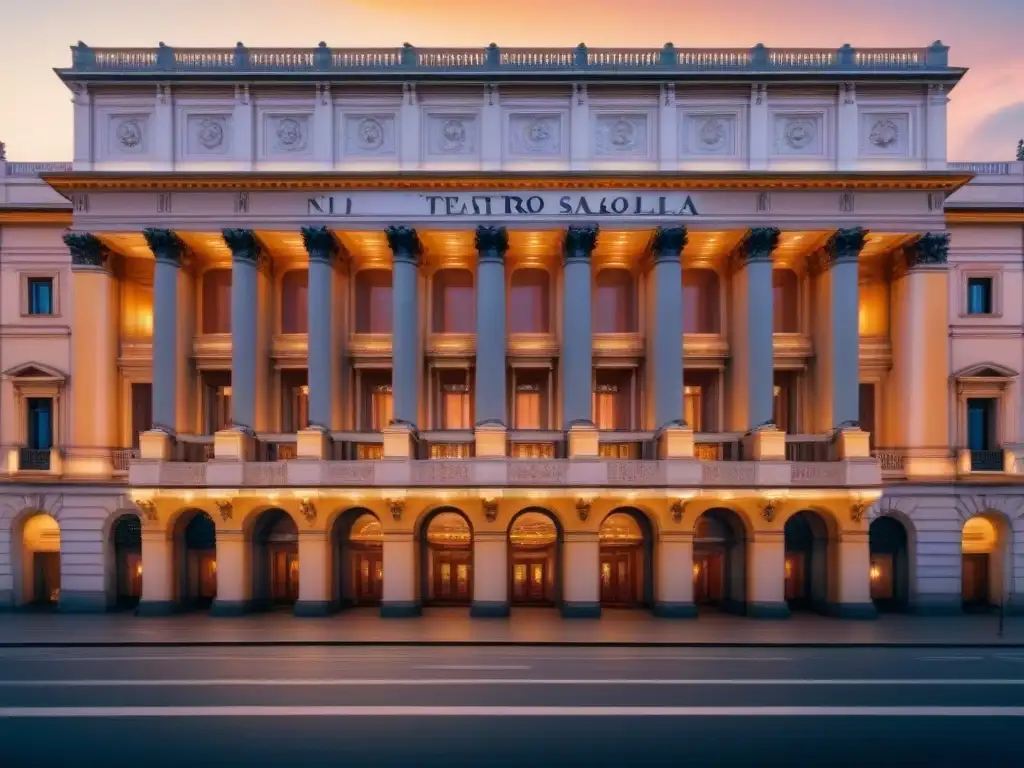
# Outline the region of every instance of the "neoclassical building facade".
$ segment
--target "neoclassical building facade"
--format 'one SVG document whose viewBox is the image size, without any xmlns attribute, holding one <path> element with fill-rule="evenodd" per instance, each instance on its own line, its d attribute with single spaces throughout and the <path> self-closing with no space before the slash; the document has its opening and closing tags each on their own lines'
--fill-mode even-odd
<svg viewBox="0 0 1024 768">
<path fill-rule="evenodd" d="M 378 606 L 382 616 L 409 616 L 435 605 L 463 606 L 475 616 L 505 616 L 531 606 L 583 617 L 622 607 L 684 618 L 715 610 L 769 618 L 806 610 L 848 617 L 1012 607 L 1024 566 L 1020 431 L 1024 163 L 947 163 L 946 104 L 962 73 L 938 42 L 924 49 L 751 50 L 467 49 L 102 49 L 76 45 L 70 66 L 57 71 L 74 99 L 74 162 L 0 164 L 0 604 L 80 610 L 209 611 L 222 616 L 279 607 L 314 616 L 353 606 Z"/>
</svg>

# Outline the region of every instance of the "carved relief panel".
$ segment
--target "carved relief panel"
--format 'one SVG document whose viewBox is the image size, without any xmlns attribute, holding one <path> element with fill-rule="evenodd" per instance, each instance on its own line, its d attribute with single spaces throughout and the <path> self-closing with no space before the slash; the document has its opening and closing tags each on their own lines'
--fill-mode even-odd
<svg viewBox="0 0 1024 768">
<path fill-rule="evenodd" d="M 735 157 L 741 154 L 740 149 L 741 122 L 739 109 L 732 110 L 716 109 L 691 110 L 682 111 L 680 123 L 679 147 L 680 155 L 686 157 Z"/>
<path fill-rule="evenodd" d="M 565 154 L 564 149 L 567 145 L 566 127 L 568 122 L 563 112 L 539 113 L 512 112 L 507 115 L 506 128 L 508 153 L 510 157 L 518 159 L 557 159 Z"/>
<path fill-rule="evenodd" d="M 151 129 L 152 125 L 152 116 L 149 112 L 133 111 L 110 111 L 105 113 L 106 141 L 107 155 L 113 159 L 128 156 L 146 156 L 152 151 Z"/>
<path fill-rule="evenodd" d="M 779 156 L 802 157 L 822 157 L 828 154 L 830 146 L 828 131 L 827 113 L 823 110 L 802 110 L 798 111 L 780 110 L 773 113 L 771 123 L 773 133 L 772 138 L 773 154 Z"/>
<path fill-rule="evenodd" d="M 593 147 L 595 156 L 607 159 L 649 159 L 653 142 L 650 134 L 652 122 L 650 114 L 637 112 L 624 113 L 596 112 L 593 121 Z"/>
<path fill-rule="evenodd" d="M 396 127 L 396 116 L 394 112 L 368 111 L 342 112 L 340 121 L 341 127 L 340 155 L 352 159 L 365 158 L 392 157 L 397 154 Z"/>
<path fill-rule="evenodd" d="M 179 144 L 180 155 L 184 158 L 212 156 L 230 156 L 232 152 L 232 116 L 229 109 L 211 110 L 191 110 L 186 108 L 179 112 L 179 124 L 181 128 L 181 136 Z"/>
<path fill-rule="evenodd" d="M 910 113 L 875 109 L 865 109 L 860 111 L 858 131 L 860 154 L 865 156 L 900 157 L 911 156 L 914 152 L 914 144 L 912 132 L 913 121 Z"/>
<path fill-rule="evenodd" d="M 425 154 L 427 158 L 442 160 L 449 159 L 469 159 L 479 155 L 479 123 L 477 114 L 462 112 L 440 112 L 427 114 L 425 129 Z"/>
<path fill-rule="evenodd" d="M 309 157 L 313 152 L 312 117 L 310 112 L 292 111 L 264 112 L 261 116 L 262 139 L 261 143 L 263 159 L 285 160 Z"/>
</svg>

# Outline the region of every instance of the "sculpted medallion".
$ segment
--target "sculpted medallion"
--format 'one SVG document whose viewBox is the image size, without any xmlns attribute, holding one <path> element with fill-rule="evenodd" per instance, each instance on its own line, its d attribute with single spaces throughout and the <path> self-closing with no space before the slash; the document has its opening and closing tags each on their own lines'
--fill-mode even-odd
<svg viewBox="0 0 1024 768">
<path fill-rule="evenodd" d="M 869 134 L 869 141 L 875 146 L 881 149 L 888 149 L 896 145 L 899 139 L 899 128 L 893 120 L 885 118 L 877 121 L 873 125 Z"/>
<path fill-rule="evenodd" d="M 116 130 L 116 135 L 119 142 L 122 146 L 128 149 L 135 149 L 141 145 L 143 137 L 143 132 L 142 127 L 138 120 L 134 119 L 125 119 L 120 122 Z"/>
<path fill-rule="evenodd" d="M 795 150 L 803 150 L 809 148 L 815 138 L 816 128 L 813 120 L 801 118 L 787 120 L 785 131 L 785 138 L 788 145 Z"/>
<path fill-rule="evenodd" d="M 467 130 L 465 125 L 461 119 L 449 119 L 442 125 L 440 133 L 440 148 L 442 152 L 455 153 L 463 151 L 466 145 L 467 137 Z"/>
<path fill-rule="evenodd" d="M 708 117 L 701 125 L 698 131 L 698 138 L 705 151 L 717 151 L 723 149 L 725 146 L 728 133 L 726 126 L 722 120 L 716 117 Z"/>
<path fill-rule="evenodd" d="M 224 138 L 224 130 L 222 121 L 214 118 L 204 118 L 199 122 L 197 133 L 197 139 L 203 147 L 210 150 L 218 148 L 223 144 Z"/>
<path fill-rule="evenodd" d="M 597 117 L 597 129 L 595 133 L 596 148 L 600 154 L 611 155 L 637 155 L 646 153 L 647 149 L 646 122 L 646 115 L 609 115 Z"/>
<path fill-rule="evenodd" d="M 298 119 L 287 117 L 279 120 L 277 125 L 276 134 L 278 141 L 278 145 L 281 150 L 292 152 L 301 151 L 305 149 L 306 139 L 303 126 Z"/>
<path fill-rule="evenodd" d="M 357 131 L 357 141 L 360 147 L 367 150 L 376 150 L 383 146 L 385 139 L 385 134 L 384 129 L 378 119 L 367 117 L 362 119 L 359 123 Z"/>
<path fill-rule="evenodd" d="M 608 133 L 608 139 L 610 144 L 614 147 L 625 150 L 631 149 L 635 144 L 635 129 L 632 123 L 624 119 L 619 119 L 610 126 Z"/>
</svg>

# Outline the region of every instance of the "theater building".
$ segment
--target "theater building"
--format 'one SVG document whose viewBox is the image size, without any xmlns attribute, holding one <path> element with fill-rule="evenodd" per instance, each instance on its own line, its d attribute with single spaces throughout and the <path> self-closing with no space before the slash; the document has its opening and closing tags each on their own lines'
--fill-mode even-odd
<svg viewBox="0 0 1024 768">
<path fill-rule="evenodd" d="M 210 611 L 221 615 L 281 607 L 306 615 L 376 605 L 384 616 L 416 615 L 427 606 L 462 606 L 474 616 L 503 616 L 534 605 L 581 617 L 624 608 L 683 618 L 714 610 L 777 618 L 802 610 L 865 618 L 881 610 L 954 612 L 1011 602 L 1023 564 L 1020 481 L 1023 164 L 947 164 L 946 107 L 962 74 L 939 42 L 922 49 L 748 50 L 470 49 L 98 49 L 79 44 L 58 74 L 74 98 L 74 161 L 68 165 L 0 162 L 0 599 L 5 606 L 55 605 L 64 610 Z"/>
</svg>

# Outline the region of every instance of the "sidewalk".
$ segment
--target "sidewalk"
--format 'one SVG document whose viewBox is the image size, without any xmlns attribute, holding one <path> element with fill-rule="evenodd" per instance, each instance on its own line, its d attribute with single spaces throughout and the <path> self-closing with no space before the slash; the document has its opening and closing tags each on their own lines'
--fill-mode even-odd
<svg viewBox="0 0 1024 768">
<path fill-rule="evenodd" d="M 745 646 L 836 647 L 876 646 L 955 647 L 1024 647 L 1024 618 L 1007 618 L 1000 638 L 997 616 L 966 616 L 935 618 L 908 616 L 885 616 L 873 621 L 854 621 L 812 616 L 796 616 L 786 620 L 764 621 L 724 615 L 706 615 L 694 620 L 658 619 L 642 612 L 606 611 L 602 619 L 562 619 L 554 610 L 516 610 L 511 619 L 471 619 L 463 609 L 428 609 L 420 619 L 381 619 L 374 610 L 352 611 L 325 618 L 296 618 L 284 612 L 231 618 L 216 618 L 195 614 L 143 619 L 130 614 L 82 615 L 9 613 L 0 615 L 0 647 L 173 646 L 400 645 L 675 646 L 739 647 Z"/>
</svg>

